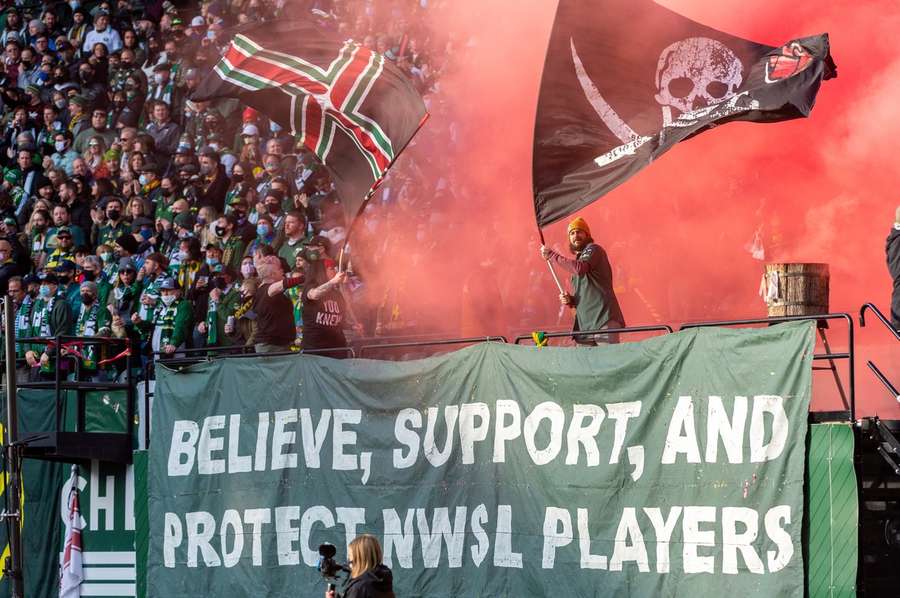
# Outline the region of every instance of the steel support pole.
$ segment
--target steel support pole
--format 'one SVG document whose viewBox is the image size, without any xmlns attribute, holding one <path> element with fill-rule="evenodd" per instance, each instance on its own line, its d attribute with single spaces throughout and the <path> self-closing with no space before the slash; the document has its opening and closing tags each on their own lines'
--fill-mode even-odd
<svg viewBox="0 0 900 598">
<path fill-rule="evenodd" d="M 15 311 L 12 298 L 7 296 L 3 301 L 5 355 L 6 414 L 6 443 L 5 447 L 9 476 L 8 489 L 9 495 L 7 504 L 12 505 L 11 511 L 6 514 L 8 521 L 10 552 L 8 564 L 4 563 L 6 573 L 12 580 L 12 598 L 24 598 L 24 582 L 22 572 L 21 509 L 21 490 L 17 439 L 18 441 L 16 393 L 16 376 Z"/>
</svg>

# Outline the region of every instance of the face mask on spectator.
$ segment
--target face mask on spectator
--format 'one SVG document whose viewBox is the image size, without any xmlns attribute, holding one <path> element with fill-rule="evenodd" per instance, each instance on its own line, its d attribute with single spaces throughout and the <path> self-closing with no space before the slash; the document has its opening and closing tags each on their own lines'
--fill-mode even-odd
<svg viewBox="0 0 900 598">
<path fill-rule="evenodd" d="M 280 208 L 278 204 L 276 203 L 270 203 L 265 205 L 267 209 L 270 214 L 274 214 L 278 213 Z"/>
<path fill-rule="evenodd" d="M 164 77 L 165 76 L 160 73 L 155 73 L 153 77 L 154 81 L 157 85 L 161 85 L 164 81 Z"/>
<path fill-rule="evenodd" d="M 148 181 L 146 175 L 142 174 L 139 177 L 139 182 L 142 186 L 147 185 Z"/>
<path fill-rule="evenodd" d="M 213 169 L 212 170 L 212 165 L 204 163 L 200 165 L 200 170 L 201 174 L 207 175 L 211 173 Z"/>
<path fill-rule="evenodd" d="M 162 302 L 167 306 L 171 306 L 175 300 L 176 299 L 175 295 L 163 295 L 161 298 Z"/>
<path fill-rule="evenodd" d="M 152 236 L 153 231 L 149 229 L 142 229 L 138 232 L 144 240 L 149 240 Z"/>
<path fill-rule="evenodd" d="M 45 285 L 41 285 L 39 289 L 39 293 L 41 297 L 45 298 L 49 298 L 51 295 L 51 290 L 49 286 Z"/>
<path fill-rule="evenodd" d="M 88 306 L 92 305 L 95 299 L 95 298 L 92 294 L 86 293 L 85 294 L 81 294 L 81 300 L 83 304 Z"/>
<path fill-rule="evenodd" d="M 216 265 L 220 263 L 219 259 L 207 257 L 209 258 L 206 258 L 206 264 L 211 267 Z"/>
<path fill-rule="evenodd" d="M 67 100 L 63 99 L 59 99 L 54 102 L 57 108 L 61 110 L 65 109 L 68 103 Z"/>
<path fill-rule="evenodd" d="M 112 258 L 112 254 L 108 252 L 105 252 L 100 254 L 100 258 L 102 259 L 104 263 L 108 263 L 111 259 Z"/>
<path fill-rule="evenodd" d="M 111 220 L 118 220 L 122 213 L 118 210 L 109 210 L 107 213 L 108 218 Z"/>
<path fill-rule="evenodd" d="M 176 254 L 176 258 L 180 261 L 185 261 L 188 257 L 188 255 L 187 251 L 183 250 L 179 250 Z"/>
<path fill-rule="evenodd" d="M 243 182 L 244 178 L 242 174 L 232 174 L 231 181 L 235 183 Z"/>
<path fill-rule="evenodd" d="M 256 228 L 257 234 L 258 236 L 263 237 L 267 236 L 269 233 L 269 226 L 266 224 L 258 224 Z"/>
<path fill-rule="evenodd" d="M 61 152 L 65 151 L 66 147 L 66 142 L 64 141 L 57 141 L 53 144 L 57 152 Z"/>
<path fill-rule="evenodd" d="M 281 131 L 282 127 L 278 125 L 278 124 L 274 122 L 270 122 L 270 130 L 271 132 L 276 134 Z"/>
<path fill-rule="evenodd" d="M 216 226 L 214 230 L 215 230 L 216 236 L 220 237 L 224 237 L 226 235 L 227 231 L 226 227 L 220 226 Z"/>
</svg>

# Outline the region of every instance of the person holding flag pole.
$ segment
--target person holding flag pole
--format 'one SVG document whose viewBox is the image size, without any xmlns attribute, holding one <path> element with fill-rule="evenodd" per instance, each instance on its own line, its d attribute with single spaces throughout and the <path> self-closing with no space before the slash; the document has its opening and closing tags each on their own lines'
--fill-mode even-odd
<svg viewBox="0 0 900 598">
<path fill-rule="evenodd" d="M 59 582 L 59 598 L 79 598 L 81 594 L 81 585 L 84 580 L 82 554 L 82 521 L 79 504 L 78 473 L 78 465 L 72 465 L 67 502 L 65 529 L 65 541 L 60 565 Z"/>
<path fill-rule="evenodd" d="M 582 217 L 577 217 L 569 223 L 567 230 L 570 252 L 576 256 L 573 260 L 560 254 L 545 245 L 541 245 L 540 251 L 543 259 L 547 260 L 553 273 L 552 263 L 555 263 L 572 274 L 571 281 L 572 293 L 565 292 L 557 279 L 557 285 L 560 289 L 560 303 L 575 310 L 574 332 L 622 328 L 626 323 L 613 288 L 612 271 L 606 252 L 592 237 L 587 223 Z M 578 335 L 574 337 L 578 344 L 588 345 L 612 343 L 618 343 L 618 334 Z"/>
</svg>

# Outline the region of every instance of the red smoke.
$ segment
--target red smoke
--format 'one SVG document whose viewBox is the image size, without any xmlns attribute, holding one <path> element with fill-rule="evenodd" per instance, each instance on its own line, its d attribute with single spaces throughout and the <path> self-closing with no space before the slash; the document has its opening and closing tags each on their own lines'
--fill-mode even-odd
<svg viewBox="0 0 900 598">
<path fill-rule="evenodd" d="M 857 312 L 862 302 L 873 301 L 887 312 L 891 285 L 885 264 L 884 243 L 900 199 L 894 191 L 900 122 L 896 108 L 900 94 L 900 13 L 894 1 L 830 2 L 771 0 L 765 2 L 668 0 L 660 3 L 708 26 L 775 47 L 792 38 L 829 32 L 839 78 L 824 82 L 811 118 L 776 124 L 731 123 L 682 143 L 643 172 L 584 211 L 595 239 L 607 249 L 616 272 L 619 297 L 629 325 L 765 316 L 765 306 L 757 293 L 764 262 L 752 259 L 748 247 L 759 230 L 768 261 L 828 262 L 831 270 L 831 311 Z M 454 119 L 462 125 L 459 147 L 446 149 L 453 159 L 427 176 L 446 176 L 449 168 L 457 195 L 451 206 L 429 206 L 442 212 L 439 260 L 404 271 L 406 289 L 417 308 L 455 333 L 504 334 L 557 327 L 556 290 L 537 251 L 530 178 L 533 125 L 540 77 L 556 2 L 455 0 L 433 14 L 433 34 L 453 42 L 455 68 L 441 80 L 451 108 L 425 126 L 442 127 Z M 874 324 L 858 332 L 862 358 L 872 358 L 900 383 L 900 347 L 887 342 L 887 333 Z M 900 409 L 863 367 L 858 369 L 858 400 L 884 417 L 900 417 Z M 549 244 L 565 242 L 563 222 L 544 231 Z M 834 384 L 816 374 L 817 400 L 829 393 Z M 843 326 L 834 325 L 830 332 L 834 350 L 842 350 Z M 408 256 L 417 243 L 393 249 Z"/>
</svg>

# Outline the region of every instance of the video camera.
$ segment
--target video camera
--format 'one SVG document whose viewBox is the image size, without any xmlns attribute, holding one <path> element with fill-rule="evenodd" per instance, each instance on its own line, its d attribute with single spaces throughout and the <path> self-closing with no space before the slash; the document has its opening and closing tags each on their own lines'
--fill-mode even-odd
<svg viewBox="0 0 900 598">
<path fill-rule="evenodd" d="M 319 544 L 318 551 L 320 556 L 317 565 L 317 569 L 328 582 L 328 590 L 334 590 L 336 582 L 340 579 L 339 574 L 344 571 L 349 575 L 350 569 L 347 565 L 336 562 L 334 558 L 336 554 L 336 547 L 328 543 Z"/>
</svg>

